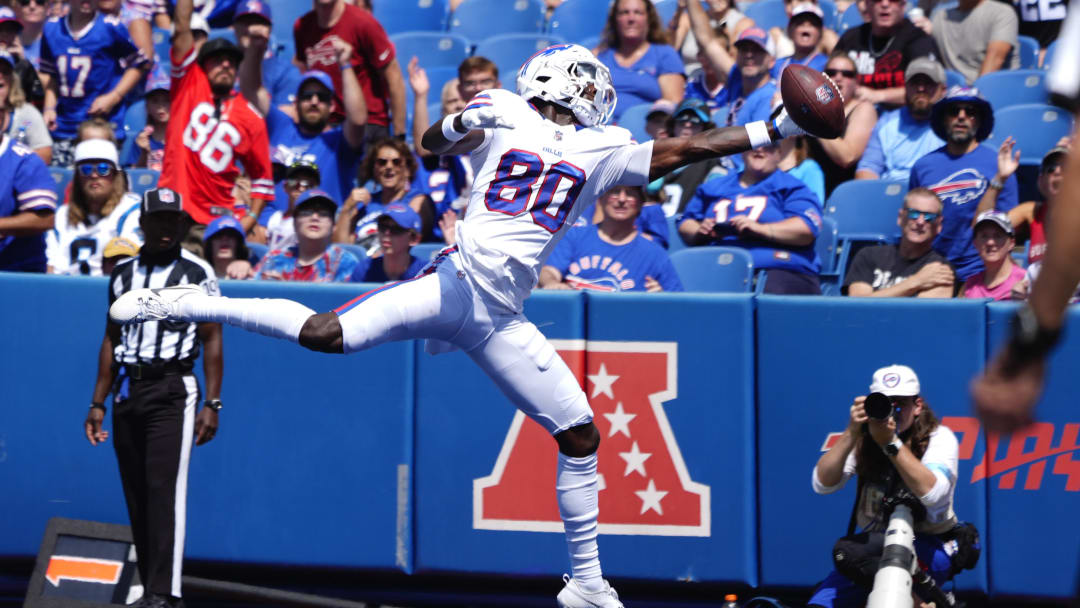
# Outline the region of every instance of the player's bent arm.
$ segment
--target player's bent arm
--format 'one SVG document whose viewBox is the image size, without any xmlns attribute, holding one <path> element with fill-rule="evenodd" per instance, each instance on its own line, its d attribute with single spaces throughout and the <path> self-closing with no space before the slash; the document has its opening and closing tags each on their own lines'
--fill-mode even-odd
<svg viewBox="0 0 1080 608">
<path fill-rule="evenodd" d="M 198 323 L 198 332 L 204 348 L 204 358 L 203 362 L 206 385 L 206 399 L 216 399 L 220 397 L 224 366 L 223 361 L 223 351 L 222 328 L 221 323 Z"/>
<path fill-rule="evenodd" d="M 680 167 L 700 161 L 743 152 L 751 148 L 751 140 L 746 128 L 743 125 L 709 130 L 689 137 L 677 137 L 654 140 L 650 165 L 649 181 L 654 180 Z M 772 124 L 767 124 L 766 128 L 771 141 L 779 141 L 781 138 Z"/>
<path fill-rule="evenodd" d="M 562 273 L 559 270 L 552 266 L 544 265 L 541 270 L 538 283 L 540 288 L 553 288 L 562 283 L 563 279 Z"/>
<path fill-rule="evenodd" d="M 430 126 L 425 132 L 421 142 L 424 148 L 438 155 L 454 155 L 470 153 L 482 144 L 484 139 L 484 132 L 477 130 L 469 130 L 463 125 L 460 113 L 442 117 Z M 444 129 L 452 129 L 455 137 L 463 133 L 463 137 L 454 141 L 448 139 L 444 133 Z M 447 124 L 448 119 L 451 123 Z"/>
</svg>

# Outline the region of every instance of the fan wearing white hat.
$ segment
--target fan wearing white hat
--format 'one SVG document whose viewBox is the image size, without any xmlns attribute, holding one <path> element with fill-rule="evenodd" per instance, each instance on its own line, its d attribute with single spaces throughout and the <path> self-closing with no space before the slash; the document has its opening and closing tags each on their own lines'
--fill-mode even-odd
<svg viewBox="0 0 1080 608">
<path fill-rule="evenodd" d="M 852 549 L 851 556 L 861 551 L 872 558 L 863 569 L 857 558 L 847 565 L 837 557 L 837 568 L 819 584 L 807 605 L 837 608 L 864 606 L 871 587 L 889 514 L 882 509 L 882 499 L 905 489 L 917 499 L 925 513 L 915 514 L 915 551 L 939 587 L 952 576 L 952 562 L 956 544 L 943 541 L 940 535 L 951 533 L 958 524 L 953 508 L 954 493 L 958 470 L 959 446 L 954 432 L 940 423 L 922 395 L 919 377 L 910 366 L 893 364 L 874 371 L 869 394 L 856 397 L 850 407 L 847 430 L 818 461 L 812 473 L 812 487 L 817 494 L 828 494 L 841 489 L 850 478 L 859 477 L 855 521 L 860 533 L 847 535 L 836 544 Z"/>
<path fill-rule="evenodd" d="M 142 236 L 138 228 L 140 197 L 126 191 L 126 180 L 119 176 L 118 152 L 113 142 L 101 139 L 89 139 L 78 144 L 74 150 L 75 174 L 72 182 L 70 200 L 58 209 L 54 229 L 46 233 L 47 272 L 58 274 L 102 276 L 102 254 L 107 243 L 116 236 L 124 236 L 138 245 L 142 243 Z"/>
</svg>

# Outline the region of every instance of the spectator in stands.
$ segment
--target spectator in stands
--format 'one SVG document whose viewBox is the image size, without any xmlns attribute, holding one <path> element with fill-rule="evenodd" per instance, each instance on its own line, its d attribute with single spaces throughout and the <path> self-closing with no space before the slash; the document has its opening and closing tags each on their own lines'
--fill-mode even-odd
<svg viewBox="0 0 1080 608">
<path fill-rule="evenodd" d="M 943 205 L 937 195 L 923 187 L 907 192 L 896 223 L 901 227 L 901 239 L 898 245 L 882 245 L 862 248 L 855 257 L 845 277 L 844 289 L 847 295 L 855 297 L 904 297 L 951 298 L 954 292 L 954 275 L 945 258 L 932 249 L 933 241 L 941 231 Z"/>
<path fill-rule="evenodd" d="M 102 15 L 115 18 L 123 24 L 136 47 L 138 47 L 144 57 L 153 58 L 155 54 L 153 46 L 151 19 L 144 13 L 127 8 L 125 0 L 97 0 L 97 9 Z"/>
<path fill-rule="evenodd" d="M 41 114 L 32 104 L 28 103 L 20 81 L 14 70 L 15 61 L 7 51 L 0 50 L 0 112 L 4 118 L 0 122 L 0 130 L 8 134 L 13 140 L 33 150 L 47 163 L 50 162 L 52 141 Z"/>
<path fill-rule="evenodd" d="M 321 187 L 320 171 L 316 163 L 301 157 L 292 163 L 286 170 L 283 184 L 287 203 L 284 209 L 276 210 L 268 216 L 265 226 L 259 225 L 256 230 L 252 241 L 266 243 L 270 249 L 285 249 L 296 242 L 293 218 L 295 204 L 300 195 L 307 191 Z"/>
<path fill-rule="evenodd" d="M 1047 47 L 1057 39 L 1063 22 L 1067 13 L 1068 2 L 1042 2 L 1038 0 L 1020 0 L 1014 3 L 1019 19 L 1018 34 L 1030 37 L 1038 41 L 1040 48 L 1038 62 L 1042 65 Z"/>
<path fill-rule="evenodd" d="M 808 603 L 812 607 L 852 608 L 865 605 L 873 584 L 887 534 L 888 511 L 882 498 L 901 488 L 916 497 L 926 513 L 914 521 L 913 547 L 919 561 L 940 588 L 954 573 L 953 555 L 969 555 L 968 524 L 959 524 L 954 509 L 954 494 L 958 477 L 959 443 L 953 431 L 941 424 L 922 393 L 919 379 L 913 369 L 905 365 L 891 365 L 874 371 L 868 391 L 884 394 L 892 404 L 893 414 L 883 420 L 868 418 L 866 410 L 866 395 L 857 396 L 849 407 L 847 428 L 818 460 L 812 472 L 812 490 L 818 494 L 830 494 L 840 490 L 852 477 L 857 477 L 856 504 L 852 509 L 854 524 L 860 531 L 837 540 L 834 552 L 836 567 L 816 588 Z M 959 525 L 957 540 L 944 541 L 941 536 Z M 913 590 L 911 585 L 904 590 L 905 597 Z"/>
<path fill-rule="evenodd" d="M 594 289 L 604 291 L 683 291 L 682 284 L 664 249 L 645 237 L 636 224 L 645 200 L 644 192 L 640 187 L 617 186 L 602 194 L 598 202 L 603 214 L 603 220 L 596 225 L 572 227 L 555 247 L 541 270 L 539 284 L 540 288 L 559 289 Z"/>
<path fill-rule="evenodd" d="M 332 90 L 339 93 L 343 92 L 341 64 L 347 62 L 351 64 L 364 95 L 364 100 L 368 115 L 365 128 L 365 140 L 369 146 L 375 141 L 391 136 L 391 118 L 394 135 L 403 136 L 406 132 L 406 103 L 405 84 L 394 48 L 382 27 L 368 11 L 341 0 L 324 0 L 314 3 L 314 9 L 298 19 L 293 28 L 297 61 L 308 70 L 318 70 L 327 73 L 333 82 Z M 343 99 L 336 95 L 334 110 L 336 116 L 344 113 Z M 349 45 L 352 53 L 342 59 L 339 42 Z"/>
<path fill-rule="evenodd" d="M 767 270 L 766 293 L 783 294 L 820 294 L 820 262 L 814 250 L 814 243 L 821 226 L 821 203 L 811 190 L 797 178 L 777 169 L 780 159 L 779 145 L 774 144 L 743 152 L 744 170 L 705 183 L 697 189 L 679 224 L 680 235 L 688 245 L 725 245 L 745 248 L 751 253 L 755 269 Z"/>
<path fill-rule="evenodd" d="M 713 30 L 716 36 L 724 38 L 725 42 L 736 39 L 743 30 L 754 26 L 754 21 L 740 12 L 730 0 L 707 0 L 705 11 L 708 23 Z M 700 49 L 697 37 L 693 35 L 687 0 L 679 0 L 673 23 L 676 27 L 672 33 L 675 48 L 679 50 L 688 77 L 705 64 L 699 57 Z"/>
<path fill-rule="evenodd" d="M 338 79 L 343 88 L 341 95 L 345 111 L 345 120 L 339 125 L 331 126 L 332 104 L 336 94 L 334 81 L 324 72 L 314 70 L 302 74 L 295 92 L 294 118 L 281 111 L 274 103 L 264 83 L 262 58 L 269 44 L 270 27 L 266 24 L 256 21 L 245 26 L 248 45 L 239 80 L 242 93 L 264 115 L 271 146 L 276 150 L 286 152 L 286 157 L 311 159 L 319 168 L 322 186 L 336 202 L 342 200 L 351 188 L 364 144 L 365 126 L 368 114 L 356 69 L 350 59 L 354 52 L 347 43 L 336 38 L 330 40 L 341 66 Z M 285 193 L 280 183 L 275 189 L 275 209 L 283 209 L 285 202 Z M 249 16 L 249 20 L 259 19 Z"/>
<path fill-rule="evenodd" d="M 960 280 L 964 281 L 983 270 L 983 265 L 972 243 L 972 223 L 978 203 L 988 188 L 1000 190 L 995 207 L 1005 213 L 1017 205 L 1018 188 L 1015 176 L 1011 176 L 1004 182 L 991 181 L 997 170 L 997 154 L 989 147 L 980 145 L 993 131 L 993 114 L 991 105 L 973 88 L 953 87 L 945 98 L 934 105 L 931 120 L 934 132 L 948 143 L 918 159 L 912 169 L 908 187 L 929 187 L 942 199 L 944 206 L 944 220 L 942 232 L 935 241 L 934 248 L 948 259 Z"/>
<path fill-rule="evenodd" d="M 43 117 L 54 139 L 52 165 L 66 167 L 72 165 L 77 125 L 90 117 L 102 116 L 112 123 L 119 139 L 124 140 L 118 127 L 123 124 L 126 107 L 125 98 L 151 67 L 151 61 L 135 46 L 125 26 L 97 12 L 95 2 L 76 2 L 67 18 L 46 22 L 42 37 L 40 72 L 45 94 Z"/>
<path fill-rule="evenodd" d="M 699 48 L 698 53 L 699 68 L 689 77 L 684 94 L 685 98 L 704 100 L 711 111 L 720 107 L 724 103 L 725 87 L 728 71 L 718 71 L 713 61 L 708 60 L 706 53 L 703 49 Z M 726 33 L 718 26 L 714 31 L 715 36 L 713 44 L 718 46 L 723 51 L 722 56 L 733 65 L 732 52 L 730 48 L 730 41 Z M 657 102 L 670 103 L 664 99 Z"/>
<path fill-rule="evenodd" d="M 349 281 L 359 262 L 356 256 L 338 245 L 330 243 L 337 204 L 323 190 L 309 190 L 299 197 L 295 205 L 294 225 L 297 243 L 287 248 L 270 250 L 255 268 L 255 279 L 312 282 L 344 282 Z"/>
<path fill-rule="evenodd" d="M 883 113 L 875 125 L 865 150 L 856 168 L 855 179 L 882 179 L 894 181 L 907 181 L 916 161 L 944 144 L 931 125 L 931 114 L 935 103 L 945 94 L 945 69 L 933 59 L 919 58 L 910 63 L 905 73 L 905 105 L 901 108 Z"/>
<path fill-rule="evenodd" d="M 272 45 L 267 44 L 264 48 L 261 63 L 262 84 L 269 97 L 269 103 L 295 119 L 299 116 L 295 109 L 296 93 L 300 84 L 301 75 L 289 57 L 279 55 Z M 252 27 L 256 38 L 269 38 L 273 24 L 271 9 L 266 0 L 243 0 L 237 5 L 232 28 L 239 48 L 246 52 L 252 41 Z"/>
<path fill-rule="evenodd" d="M 163 167 L 167 129 L 170 116 L 170 82 L 160 65 L 152 71 L 147 80 L 145 101 L 146 125 L 136 138 L 125 165 L 140 168 L 146 168 L 161 172 Z"/>
<path fill-rule="evenodd" d="M 650 230 L 649 225 L 663 221 L 665 238 L 667 232 L 665 216 L 676 216 L 682 214 L 698 186 L 710 179 L 725 175 L 726 172 L 719 159 L 708 159 L 682 167 L 658 178 L 649 184 L 647 190 L 651 194 L 658 194 L 659 198 L 663 201 L 659 218 L 647 224 L 642 220 L 648 220 L 653 205 L 645 206 L 639 220 L 639 228 L 646 234 L 659 232 L 658 226 Z M 699 99 L 689 98 L 680 103 L 666 126 L 667 136 L 672 137 L 691 136 L 715 128 L 705 103 Z M 667 237 L 662 243 L 667 248 Z"/>
<path fill-rule="evenodd" d="M 790 21 L 799 6 L 808 4 L 818 6 L 818 0 L 784 0 L 784 8 L 789 20 L 789 26 L 786 30 L 775 26 L 769 29 L 770 38 L 774 41 L 774 47 L 777 57 L 785 57 L 796 53 L 796 45 L 791 36 Z M 838 39 L 837 34 L 830 29 L 822 27 L 821 37 L 814 51 L 822 53 L 826 56 L 835 46 Z"/>
<path fill-rule="evenodd" d="M 430 223 L 433 217 L 433 211 L 429 197 L 413 183 L 417 170 L 417 161 L 406 143 L 396 139 L 385 139 L 373 144 L 370 156 L 365 159 L 366 173 L 372 175 L 375 182 L 381 189 L 373 194 L 363 187 L 354 189 L 344 204 L 335 227 L 335 242 L 356 243 L 368 248 L 370 256 L 378 249 L 376 220 L 386 206 L 392 203 L 399 202 L 408 205 L 421 216 L 422 221 Z"/>
<path fill-rule="evenodd" d="M 33 104 L 40 111 L 44 103 L 44 90 L 35 65 L 27 59 L 25 51 L 21 44 L 19 34 L 25 28 L 16 18 L 15 13 L 6 7 L 0 7 L 0 50 L 6 51 L 11 54 L 14 62 L 14 72 L 20 84 L 26 100 Z M 38 12 L 43 13 L 43 8 L 35 6 Z"/>
<path fill-rule="evenodd" d="M 940 55 L 933 39 L 904 16 L 905 0 L 866 0 L 869 4 L 870 22 L 850 29 L 840 37 L 835 49 L 848 53 L 855 62 L 859 75 L 858 96 L 873 103 L 899 106 L 905 101 L 905 71 L 912 60 L 919 57 L 934 57 Z"/>
<path fill-rule="evenodd" d="M 411 254 L 411 248 L 420 243 L 421 233 L 421 223 L 420 216 L 408 206 L 398 203 L 387 206 L 376 222 L 380 253 L 374 257 L 366 257 L 361 260 L 352 277 L 353 282 L 384 282 L 411 279 L 418 275 L 428 262 Z"/>
<path fill-rule="evenodd" d="M 645 123 L 645 132 L 653 139 L 661 139 L 670 136 L 668 129 L 668 125 L 676 106 L 667 100 L 661 99 L 654 102 L 646 116 Z M 689 99 L 684 99 L 684 102 Z"/>
<path fill-rule="evenodd" d="M 1019 52 L 1014 52 L 1018 47 L 1018 21 L 1015 11 L 1005 3 L 991 0 L 959 0 L 957 6 L 935 11 L 931 20 L 934 41 L 939 49 L 945 67 L 963 74 L 969 85 L 981 75 L 1003 69 L 1017 69 L 1019 65 Z"/>
<path fill-rule="evenodd" d="M 223 279 L 247 279 L 254 276 L 254 271 L 249 260 L 249 253 L 245 244 L 243 228 L 242 224 L 232 216 L 223 216 L 215 219 L 208 225 L 204 235 L 204 254 L 208 263 L 213 267 L 216 277 Z"/>
<path fill-rule="evenodd" d="M 55 185 L 43 160 L 20 144 L 12 142 L 7 134 L 0 132 L 0 271 L 44 272 L 46 268 L 45 241 L 44 234 L 54 227 L 54 217 L 57 206 L 57 197 L 53 189 Z"/>
<path fill-rule="evenodd" d="M 1060 143 L 1045 154 L 1041 162 L 1036 186 L 1041 199 L 1021 203 L 1007 213 L 1019 240 L 1022 231 L 1025 240 L 1029 242 L 1027 262 L 1029 266 L 1042 260 L 1046 249 L 1046 230 L 1047 212 L 1051 203 L 1061 190 L 1064 174 L 1064 163 L 1070 148 L 1070 138 L 1064 138 Z M 1003 181 L 1013 174 L 1019 166 L 1018 156 L 1012 155 L 1012 140 L 1010 136 L 999 151 L 998 164 L 999 170 L 995 179 Z M 980 203 L 979 212 L 992 209 L 995 202 L 987 203 L 988 195 L 995 191 L 990 188 Z"/>
<path fill-rule="evenodd" d="M 87 139 L 75 147 L 75 172 L 69 201 L 57 210 L 55 227 L 46 234 L 47 272 L 54 274 L 102 276 L 102 254 L 104 247 L 113 237 L 123 236 L 140 244 L 142 240 L 138 227 L 140 196 L 126 191 L 126 181 L 119 176 L 118 152 L 114 143 L 103 139 Z"/>
<path fill-rule="evenodd" d="M 844 99 L 847 121 L 843 135 L 835 139 L 806 138 L 811 157 L 817 161 L 824 174 L 825 186 L 824 190 L 827 197 L 841 183 L 855 178 L 857 163 L 863 156 L 878 119 L 877 111 L 872 103 L 859 98 L 855 93 L 857 85 L 857 74 L 854 62 L 846 54 L 841 53 L 832 55 L 826 64 L 824 71 L 838 87 Z"/>
<path fill-rule="evenodd" d="M 790 15 L 787 27 L 787 42 L 792 45 L 793 52 L 785 54 L 777 43 L 778 53 L 782 55 L 774 64 L 771 70 L 772 78 L 779 79 L 783 71 L 788 65 L 795 64 L 806 66 L 818 71 L 823 71 L 828 57 L 820 51 L 824 29 L 824 12 L 815 2 L 802 2 L 795 4 L 786 0 L 785 4 L 789 7 Z"/>
<path fill-rule="evenodd" d="M 1014 285 L 1025 279 L 1025 270 L 1013 262 L 1011 255 L 1015 242 L 1013 226 L 1005 213 L 991 210 L 980 214 L 976 219 L 973 230 L 974 234 L 973 240 L 975 248 L 983 264 L 984 269 L 968 278 L 963 285 L 962 292 L 964 298 L 990 298 L 997 301 L 1010 300 Z"/>
<path fill-rule="evenodd" d="M 40 55 L 41 41 L 44 25 L 49 16 L 46 8 L 47 0 L 18 0 L 12 4 L 19 23 L 22 27 L 19 33 L 19 41 L 20 53 L 13 53 L 21 56 L 32 64 L 36 71 L 40 66 Z"/>
<path fill-rule="evenodd" d="M 136 242 L 124 237 L 114 237 L 105 246 L 102 256 L 102 274 L 105 276 L 111 276 L 112 270 L 116 265 L 124 260 L 137 255 L 140 247 Z"/>
<path fill-rule="evenodd" d="M 811 190 L 823 205 L 825 198 L 825 177 L 820 165 L 810 157 L 807 141 L 808 137 L 799 136 L 784 139 L 779 142 L 780 156 L 779 169 L 787 172 L 801 181 Z"/>
<path fill-rule="evenodd" d="M 684 67 L 676 50 L 668 44 L 668 37 L 651 0 L 616 0 L 611 5 L 596 57 L 609 68 L 617 97 L 617 103 L 614 114 L 615 120 L 628 108 L 640 104 L 651 103 L 661 98 L 677 103 L 682 100 L 685 87 Z"/>
</svg>

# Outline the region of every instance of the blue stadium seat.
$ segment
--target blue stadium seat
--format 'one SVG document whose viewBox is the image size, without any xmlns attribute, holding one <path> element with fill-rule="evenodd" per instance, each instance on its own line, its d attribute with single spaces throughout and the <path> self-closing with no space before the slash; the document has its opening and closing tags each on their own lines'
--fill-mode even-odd
<svg viewBox="0 0 1080 608">
<path fill-rule="evenodd" d="M 157 56 L 158 61 L 168 64 L 170 60 L 171 36 L 170 31 L 155 27 L 153 27 L 151 35 L 155 53 Z"/>
<path fill-rule="evenodd" d="M 388 34 L 395 34 L 408 31 L 430 31 L 439 32 L 446 29 L 448 11 L 446 3 L 442 0 L 386 0 L 374 3 L 373 12 L 374 16 Z"/>
<path fill-rule="evenodd" d="M 439 118 L 441 118 L 442 106 L 441 101 L 429 104 L 428 105 L 428 113 L 429 119 L 433 122 Z"/>
<path fill-rule="evenodd" d="M 1030 104 L 1007 107 L 994 113 L 995 119 L 994 131 L 984 143 L 996 150 L 1008 135 L 1016 140 L 1016 147 L 1021 151 L 1021 165 L 1038 165 L 1041 161 L 1042 155 L 1054 146 L 1060 138 L 1070 134 L 1072 129 L 1072 118 L 1070 114 L 1055 106 L 1043 104 Z"/>
<path fill-rule="evenodd" d="M 824 13 L 823 18 L 824 26 L 835 31 L 838 26 L 839 14 L 836 4 L 831 0 L 819 0 L 818 4 Z"/>
<path fill-rule="evenodd" d="M 146 120 L 145 101 L 141 99 L 130 104 L 126 110 L 123 128 L 124 141 L 122 142 L 118 151 L 120 161 L 122 165 L 127 162 L 131 150 L 134 146 L 134 140 L 146 125 Z"/>
<path fill-rule="evenodd" d="M 670 259 L 686 291 L 725 292 L 746 293 L 752 290 L 753 264 L 750 252 L 740 248 L 713 246 L 705 246 L 682 249 L 670 255 Z"/>
<path fill-rule="evenodd" d="M 828 198 L 825 207 L 825 215 L 835 221 L 837 225 L 839 238 L 846 241 L 869 241 L 876 242 L 892 240 L 899 236 L 899 228 L 897 224 L 897 216 L 907 189 L 905 183 L 882 180 L 852 180 L 839 185 Z"/>
<path fill-rule="evenodd" d="M 544 17 L 544 10 L 540 0 L 464 0 L 450 16 L 449 31 L 473 40 L 482 40 L 494 33 L 539 33 L 543 31 Z"/>
<path fill-rule="evenodd" d="M 1049 69 L 1052 64 L 1053 56 L 1055 52 L 1057 44 L 1057 40 L 1055 40 L 1047 46 L 1043 59 L 1041 67 L 1043 69 Z"/>
<path fill-rule="evenodd" d="M 72 181 L 74 172 L 72 168 L 65 168 L 49 166 L 48 170 L 55 184 L 54 188 L 59 198 L 61 205 L 64 201 L 64 192 L 68 184 Z"/>
<path fill-rule="evenodd" d="M 629 129 L 634 139 L 639 142 L 644 142 L 652 139 L 645 130 L 646 117 L 652 105 L 648 103 L 631 106 L 631 107 L 624 110 L 618 121 L 618 126 Z"/>
<path fill-rule="evenodd" d="M 677 9 L 678 0 L 654 0 L 653 4 L 660 18 L 661 26 L 666 29 L 673 17 Z M 602 30 L 606 19 L 606 14 L 605 19 L 598 22 L 598 30 Z M 599 2 L 606 5 L 609 3 Z"/>
<path fill-rule="evenodd" d="M 837 221 L 831 217 L 822 217 L 822 225 L 815 243 L 815 249 L 821 261 L 821 274 L 834 273 L 838 254 L 839 235 Z"/>
<path fill-rule="evenodd" d="M 434 258 L 443 248 L 448 246 L 444 243 L 433 242 L 431 243 L 422 243 L 411 248 L 410 254 L 426 262 Z"/>
<path fill-rule="evenodd" d="M 946 85 L 948 89 L 954 86 L 967 86 L 966 77 L 962 74 L 954 70 L 946 69 Z"/>
<path fill-rule="evenodd" d="M 753 20 L 757 26 L 767 31 L 772 27 L 777 27 L 783 30 L 786 29 L 788 18 L 783 0 L 760 0 L 748 6 L 745 11 L 745 15 Z"/>
<path fill-rule="evenodd" d="M 678 231 L 678 221 L 679 216 L 668 216 L 666 220 L 668 228 L 668 240 L 669 244 L 668 249 L 668 253 L 670 254 L 683 249 L 686 249 L 687 247 Z"/>
<path fill-rule="evenodd" d="M 864 19 L 859 11 L 856 3 L 852 3 L 840 16 L 837 23 L 837 33 L 841 34 L 852 27 L 857 27 L 864 23 Z"/>
<path fill-rule="evenodd" d="M 159 172 L 155 170 L 143 168 L 126 169 L 129 185 L 129 191 L 141 196 L 148 190 L 156 187 L 159 177 Z"/>
<path fill-rule="evenodd" d="M 366 248 L 356 244 L 336 243 L 344 249 L 355 255 L 358 259 L 362 261 L 367 258 Z"/>
<path fill-rule="evenodd" d="M 312 10 L 312 3 L 293 0 L 266 0 L 271 7 L 274 23 L 274 31 L 291 37 L 295 21 Z M 402 0 L 394 0 L 395 3 Z"/>
<path fill-rule="evenodd" d="M 558 35 L 518 33 L 520 34 L 506 34 L 494 36 L 481 41 L 474 50 L 474 55 L 488 58 L 498 65 L 521 65 L 536 52 L 555 44 L 564 44 L 565 40 Z"/>
<path fill-rule="evenodd" d="M 430 72 L 431 68 L 438 67 L 451 67 L 456 69 L 461 62 L 470 55 L 471 43 L 465 37 L 455 34 L 428 32 L 409 32 L 392 36 L 391 40 L 395 46 L 398 62 L 402 70 L 406 70 L 409 62 L 413 56 L 418 57 L 421 66 Z"/>
<path fill-rule="evenodd" d="M 517 92 L 516 91 L 516 83 L 518 70 L 520 69 L 520 64 L 506 63 L 504 64 L 498 64 L 497 67 L 500 81 L 503 89 Z"/>
<path fill-rule="evenodd" d="M 607 2 L 592 0 L 566 0 L 553 11 L 549 24 L 549 28 L 551 33 L 562 37 L 569 42 L 581 44 L 590 49 L 594 47 L 584 44 L 588 39 L 597 37 L 602 30 L 609 10 Z"/>
<path fill-rule="evenodd" d="M 582 40 L 577 43 L 591 51 L 599 46 L 601 38 L 599 34 Z"/>
<path fill-rule="evenodd" d="M 1028 36 L 1018 35 L 1019 53 L 1019 69 L 1024 70 L 1038 68 L 1038 62 L 1039 44 L 1037 40 Z"/>
<path fill-rule="evenodd" d="M 1005 70 L 989 73 L 979 77 L 973 84 L 992 105 L 995 111 L 1011 106 L 1026 104 L 1043 104 L 1047 102 L 1046 80 L 1046 72 L 1038 69 L 1024 69 L 1020 70 Z"/>
<path fill-rule="evenodd" d="M 247 242 L 246 244 L 249 254 L 249 261 L 254 266 L 268 253 L 269 249 L 267 245 L 259 243 Z"/>
</svg>

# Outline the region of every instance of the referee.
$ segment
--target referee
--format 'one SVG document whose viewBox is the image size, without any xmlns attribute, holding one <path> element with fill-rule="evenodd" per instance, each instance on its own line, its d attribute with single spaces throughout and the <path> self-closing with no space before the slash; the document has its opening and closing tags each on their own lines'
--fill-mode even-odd
<svg viewBox="0 0 1080 608">
<path fill-rule="evenodd" d="M 192 440 L 199 446 L 212 439 L 217 429 L 223 366 L 221 325 L 216 323 L 152 322 L 122 327 L 108 320 L 99 355 L 97 379 L 85 425 L 86 437 L 93 446 L 105 441 L 110 433 L 102 429 L 107 394 L 114 392 L 112 424 L 115 448 L 137 554 L 138 569 L 145 595 L 135 606 L 159 608 L 181 606 L 181 571 L 185 526 L 187 476 Z M 206 262 L 180 247 L 187 225 L 179 194 L 164 187 L 144 193 L 139 223 L 146 240 L 138 256 L 117 264 L 109 279 L 109 303 L 131 289 L 198 284 L 210 295 L 220 295 L 214 272 Z M 204 367 L 208 398 L 196 416 L 201 391 L 192 370 L 201 346 L 205 346 Z"/>
</svg>

